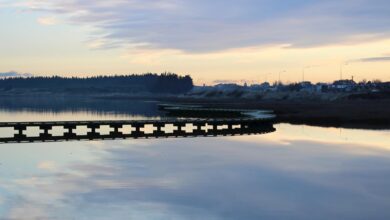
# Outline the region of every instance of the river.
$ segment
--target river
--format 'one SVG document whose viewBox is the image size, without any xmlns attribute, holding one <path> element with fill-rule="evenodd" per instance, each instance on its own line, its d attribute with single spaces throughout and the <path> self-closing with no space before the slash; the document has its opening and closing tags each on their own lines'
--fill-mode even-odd
<svg viewBox="0 0 390 220">
<path fill-rule="evenodd" d="M 173 138 L 161 139 L 139 139 L 46 143 L 0 144 L 0 219 L 213 219 L 358 219 L 390 219 L 390 130 L 368 130 L 329 128 L 284 124 L 275 124 L 276 132 L 261 135 L 222 137 Z M 120 100 L 116 101 L 47 101 L 37 102 L 30 100 L 19 101 L 3 99 L 0 103 L 0 121 L 102 120 L 111 119 L 154 119 L 164 117 L 158 110 L 155 102 L 129 101 Z"/>
</svg>

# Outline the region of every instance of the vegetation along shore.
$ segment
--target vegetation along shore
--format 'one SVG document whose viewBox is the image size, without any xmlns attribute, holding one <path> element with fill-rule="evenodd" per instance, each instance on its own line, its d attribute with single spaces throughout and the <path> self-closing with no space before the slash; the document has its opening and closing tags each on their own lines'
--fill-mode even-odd
<svg viewBox="0 0 390 220">
<path fill-rule="evenodd" d="M 370 81 L 355 82 L 351 80 L 341 80 L 330 83 L 321 83 L 313 84 L 309 82 L 304 82 L 289 84 L 284 84 L 277 82 L 272 85 L 265 83 L 254 85 L 221 84 L 212 86 L 194 86 L 191 76 L 181 76 L 172 73 L 154 74 L 150 73 L 139 75 L 111 76 L 84 78 L 46 77 L 25 77 L 0 79 L 0 97 L 12 97 L 16 100 L 21 97 L 34 97 L 38 94 L 44 95 L 45 99 L 50 100 L 60 97 L 64 98 L 81 97 L 92 99 L 150 100 L 179 104 L 200 104 L 207 107 L 261 109 L 274 111 L 278 122 L 300 124 L 340 127 L 367 128 L 390 129 L 390 82 Z M 4 107 L 7 103 L 3 101 L 0 105 Z"/>
</svg>

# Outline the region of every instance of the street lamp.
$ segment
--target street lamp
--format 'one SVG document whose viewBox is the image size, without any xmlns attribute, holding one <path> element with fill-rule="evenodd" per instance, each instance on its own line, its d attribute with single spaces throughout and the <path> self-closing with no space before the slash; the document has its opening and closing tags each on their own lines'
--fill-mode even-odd
<svg viewBox="0 0 390 220">
<path fill-rule="evenodd" d="M 305 80 L 305 70 L 310 68 L 313 66 L 306 66 L 302 68 L 302 82 L 306 81 Z"/>
<path fill-rule="evenodd" d="M 279 72 L 279 84 L 281 84 L 281 73 L 285 72 L 287 71 L 283 70 Z"/>
<path fill-rule="evenodd" d="M 346 66 L 350 64 L 347 62 L 345 63 L 340 64 L 340 80 L 344 79 L 343 78 L 343 66 Z"/>
<path fill-rule="evenodd" d="M 271 75 L 273 73 L 268 73 L 264 74 L 265 76 L 265 82 L 268 82 L 268 75 Z"/>
</svg>

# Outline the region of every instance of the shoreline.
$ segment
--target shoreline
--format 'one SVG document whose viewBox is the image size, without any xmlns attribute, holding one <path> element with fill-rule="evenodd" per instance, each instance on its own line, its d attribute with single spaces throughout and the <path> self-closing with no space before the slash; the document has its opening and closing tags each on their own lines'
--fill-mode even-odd
<svg viewBox="0 0 390 220">
<path fill-rule="evenodd" d="M 216 108 L 247 109 L 273 110 L 276 115 L 275 123 L 286 123 L 298 125 L 309 125 L 314 126 L 344 128 L 367 129 L 390 129 L 390 99 L 355 99 L 351 100 L 347 99 L 331 100 L 258 100 L 241 98 L 237 99 L 227 98 L 204 98 L 185 96 L 145 96 L 141 95 L 121 96 L 109 95 L 111 96 L 95 96 L 96 99 L 137 100 L 156 101 L 177 104 L 190 104 L 201 105 L 205 107 Z"/>
<path fill-rule="evenodd" d="M 196 99 L 185 97 L 178 97 L 174 98 L 161 98 L 157 101 L 179 104 L 197 104 L 205 107 L 216 108 L 247 109 L 253 109 L 270 110 L 274 112 L 276 116 L 275 123 L 287 123 L 299 125 L 306 125 L 326 127 L 337 127 L 363 129 L 390 129 L 390 99 L 380 100 L 343 100 L 329 101 L 307 100 L 245 100 L 219 99 Z"/>
<path fill-rule="evenodd" d="M 46 99 L 56 99 L 60 98 L 69 99 L 81 98 L 87 100 L 122 100 L 157 101 L 162 103 L 185 104 L 192 104 L 201 105 L 205 107 L 214 108 L 272 110 L 276 115 L 275 123 L 286 123 L 300 125 L 306 125 L 326 127 L 335 127 L 363 129 L 390 129 L 390 99 L 343 99 L 330 101 L 318 100 L 259 100 L 239 98 L 237 99 L 226 98 L 222 99 L 212 98 L 202 98 L 186 96 L 164 95 L 125 95 L 121 94 L 99 95 L 95 94 L 87 95 L 46 94 Z M 4 96 L 4 93 L 1 97 L 13 98 L 16 103 L 18 98 L 26 98 L 37 99 L 36 95 L 10 96 Z"/>
</svg>

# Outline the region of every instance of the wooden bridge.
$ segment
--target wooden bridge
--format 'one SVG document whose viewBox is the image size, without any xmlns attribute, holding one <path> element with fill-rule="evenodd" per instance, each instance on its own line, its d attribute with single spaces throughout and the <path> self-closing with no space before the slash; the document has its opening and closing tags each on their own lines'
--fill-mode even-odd
<svg viewBox="0 0 390 220">
<path fill-rule="evenodd" d="M 216 113 L 231 117 L 226 118 L 208 119 L 172 119 L 150 120 L 126 120 L 104 121 L 66 121 L 44 122 L 0 122 L 0 143 L 40 142 L 55 141 L 84 140 L 115 139 L 138 138 L 155 138 L 178 137 L 215 136 L 240 135 L 261 134 L 275 131 L 273 124 L 273 116 L 270 112 L 249 110 L 213 109 L 202 108 L 195 106 L 181 106 L 161 105 L 159 109 L 179 115 L 184 113 L 189 115 L 204 114 L 208 115 Z M 4 135 L 4 129 L 8 131 L 9 135 Z"/>
<path fill-rule="evenodd" d="M 108 139 L 143 138 L 180 137 L 211 136 L 215 136 L 260 134 L 272 132 L 275 130 L 270 119 L 217 119 L 213 120 L 193 119 L 186 119 L 184 120 L 155 120 L 135 121 L 131 120 L 109 121 L 74 121 L 52 122 L 6 122 L 0 123 L 0 129 L 11 129 L 13 136 L 8 137 L 0 136 L 0 143 L 40 142 L 53 141 L 85 140 Z"/>
</svg>

